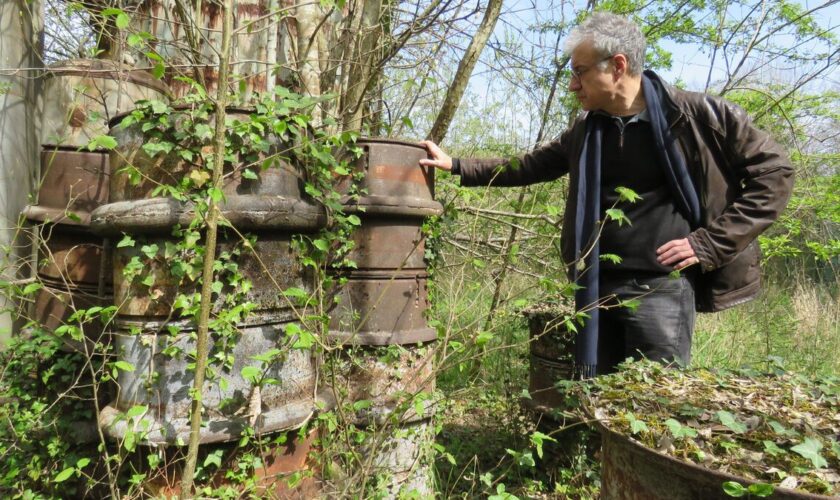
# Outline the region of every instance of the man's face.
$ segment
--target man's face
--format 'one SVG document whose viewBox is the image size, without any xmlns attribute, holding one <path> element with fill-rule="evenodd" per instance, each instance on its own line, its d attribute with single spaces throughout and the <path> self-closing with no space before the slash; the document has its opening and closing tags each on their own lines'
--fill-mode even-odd
<svg viewBox="0 0 840 500">
<path fill-rule="evenodd" d="M 592 46 L 592 42 L 588 41 L 580 44 L 572 53 L 570 60 L 572 71 L 572 77 L 569 84 L 569 90 L 575 93 L 583 109 L 587 111 L 598 110 L 608 111 L 610 104 L 616 97 L 616 79 L 614 78 L 612 62 L 609 62 L 606 69 L 599 69 L 599 63 L 612 59 L 612 55 L 606 58 L 598 54 Z"/>
</svg>

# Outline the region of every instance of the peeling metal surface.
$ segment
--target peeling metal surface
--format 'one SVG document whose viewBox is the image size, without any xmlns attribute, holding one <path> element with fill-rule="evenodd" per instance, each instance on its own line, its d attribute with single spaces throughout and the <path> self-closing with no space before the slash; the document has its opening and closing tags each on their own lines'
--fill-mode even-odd
<svg viewBox="0 0 840 500">
<path fill-rule="evenodd" d="M 605 500 L 726 500 L 732 498 L 724 493 L 722 486 L 725 481 L 736 481 L 746 486 L 755 482 L 679 460 L 648 448 L 627 437 L 611 431 L 599 424 L 603 441 L 602 447 L 601 498 Z M 775 488 L 774 493 L 767 498 L 782 500 L 827 499 L 831 497 L 805 493 L 782 488 Z"/>
<path fill-rule="evenodd" d="M 335 384 L 325 396 L 330 404 L 342 403 L 366 401 L 353 415 L 347 415 L 350 422 L 359 425 L 414 422 L 430 418 L 435 408 L 433 393 L 435 389 L 434 356 L 434 343 L 401 347 L 356 347 L 340 353 L 330 367 L 335 369 Z"/>
<path fill-rule="evenodd" d="M 84 147 L 94 138 L 108 133 L 108 122 L 113 116 L 131 110 L 137 100 L 144 99 L 166 100 L 168 90 L 164 84 L 154 79 L 147 73 L 110 60 L 92 59 L 76 59 L 61 62 L 48 67 L 39 105 L 41 112 L 41 144 L 77 147 Z"/>
<path fill-rule="evenodd" d="M 175 2 L 171 0 L 148 0 L 142 3 L 133 21 L 133 25 L 139 30 L 151 33 L 155 38 L 153 45 L 155 49 L 168 63 L 164 79 L 170 86 L 174 95 L 178 97 L 188 94 L 192 89 L 188 83 L 177 80 L 178 76 L 195 77 L 191 65 L 196 65 L 205 80 L 208 93 L 215 93 L 218 83 L 218 52 L 221 46 L 221 30 L 223 14 L 218 4 L 208 2 L 202 3 L 198 52 L 197 57 L 191 57 L 185 30 L 176 17 Z M 244 0 L 237 2 L 234 17 L 234 29 L 236 33 L 232 40 L 231 71 L 243 79 L 245 88 L 243 97 L 248 99 L 256 92 L 264 92 L 280 80 L 271 72 L 276 65 L 288 62 L 276 59 L 277 47 L 270 47 L 271 43 L 277 44 L 278 32 L 284 32 L 287 23 L 277 23 L 277 17 L 268 16 L 270 0 Z M 143 55 L 138 53 L 137 58 L 144 59 Z"/>
<path fill-rule="evenodd" d="M 173 304 L 179 294 L 191 294 L 200 292 L 200 282 L 182 281 L 171 272 L 172 259 L 167 259 L 159 252 L 153 260 L 148 260 L 141 251 L 142 245 L 156 244 L 162 250 L 171 238 L 151 236 L 143 239 L 143 243 L 131 247 L 115 248 L 114 253 L 114 293 L 115 303 L 118 307 L 118 320 L 145 323 L 169 320 L 173 314 Z M 291 246 L 291 235 L 281 232 L 258 235 L 252 251 L 243 250 L 236 260 L 240 274 L 253 284 L 243 300 L 253 302 L 256 306 L 247 319 L 246 323 L 261 324 L 292 319 L 294 315 L 291 303 L 280 293 L 289 287 L 308 288 L 308 281 Z M 144 275 L 153 277 L 154 281 L 151 286 L 125 278 L 125 268 L 135 256 L 144 262 Z M 240 240 L 220 238 L 216 251 L 217 255 L 232 251 Z M 214 311 L 224 307 L 224 293 L 217 296 Z"/>
<path fill-rule="evenodd" d="M 330 336 L 349 344 L 380 345 L 391 344 L 406 344 L 434 340 L 437 336 L 436 330 L 428 327 L 425 314 L 429 307 L 426 274 L 391 274 L 354 272 L 349 277 L 348 281 L 338 292 L 338 303 L 330 313 Z"/>
<path fill-rule="evenodd" d="M 284 323 L 240 328 L 241 335 L 228 346 L 234 364 L 228 369 L 214 368 L 218 378 L 208 377 L 203 394 L 206 424 L 201 429 L 201 443 L 236 440 L 251 420 L 257 432 L 271 432 L 296 428 L 311 416 L 315 408 L 315 367 L 309 351 L 287 349 L 279 359 L 266 367 L 252 358 L 283 345 Z M 121 389 L 117 399 L 100 413 L 100 425 L 112 439 L 123 439 L 130 423 L 118 415 L 136 405 L 146 405 L 149 409 L 143 418 L 150 423 L 143 444 L 188 443 L 189 429 L 190 390 L 193 384 L 193 372 L 187 368 L 190 358 L 186 355 L 196 349 L 189 330 L 173 336 L 166 332 L 132 335 L 125 331 L 114 333 L 114 342 L 121 359 L 133 364 L 134 371 L 120 371 L 117 381 Z M 259 367 L 265 378 L 273 379 L 277 382 L 265 384 L 259 390 L 240 373 L 247 366 Z M 181 354 L 169 355 L 162 352 L 168 348 L 170 354 L 176 351 Z M 214 333 L 212 343 L 220 340 Z M 258 408 L 258 414 L 251 413 Z"/>
</svg>

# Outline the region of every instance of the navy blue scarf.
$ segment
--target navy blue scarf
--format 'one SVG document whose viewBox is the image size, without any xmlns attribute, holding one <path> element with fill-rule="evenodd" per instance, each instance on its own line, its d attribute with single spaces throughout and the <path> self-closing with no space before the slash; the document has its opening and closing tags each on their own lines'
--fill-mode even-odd
<svg viewBox="0 0 840 500">
<path fill-rule="evenodd" d="M 590 112 L 586 120 L 585 139 L 580 158 L 575 221 L 575 282 L 578 287 L 575 294 L 576 311 L 587 310 L 589 317 L 578 332 L 576 339 L 576 357 L 577 371 L 581 378 L 590 378 L 596 375 L 599 325 L 599 290 L 600 256 L 598 238 L 601 222 L 601 154 L 604 118 Z M 685 160 L 670 130 L 660 95 L 651 78 L 659 79 L 652 71 L 646 71 L 642 76 L 642 86 L 659 161 L 664 171 L 677 207 L 687 219 L 693 229 L 699 227 L 701 213 L 698 197 L 689 174 Z"/>
</svg>

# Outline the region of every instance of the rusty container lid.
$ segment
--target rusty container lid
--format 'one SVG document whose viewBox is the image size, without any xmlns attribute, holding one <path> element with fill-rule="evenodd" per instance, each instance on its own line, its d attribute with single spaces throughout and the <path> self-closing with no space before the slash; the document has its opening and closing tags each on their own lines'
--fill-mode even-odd
<svg viewBox="0 0 840 500">
<path fill-rule="evenodd" d="M 359 200 L 344 199 L 344 203 L 350 208 L 359 208 L 370 214 L 423 217 L 442 213 L 442 205 L 434 200 L 434 167 L 420 167 L 419 160 L 427 157 L 426 149 L 418 144 L 404 141 L 376 138 L 361 138 L 356 143 L 365 151 L 356 163 L 356 169 L 364 171 L 365 175 L 359 186 L 365 194 Z M 344 177 L 337 183 L 336 190 L 346 193 L 350 187 L 350 177 Z"/>
<path fill-rule="evenodd" d="M 40 107 L 42 111 L 41 144 L 75 147 L 84 147 L 94 138 L 108 133 L 108 122 L 113 116 L 131 110 L 137 100 L 146 99 L 168 100 L 168 89 L 165 84 L 155 79 L 147 72 L 111 60 L 91 59 L 74 59 L 56 63 L 46 68 Z"/>
</svg>

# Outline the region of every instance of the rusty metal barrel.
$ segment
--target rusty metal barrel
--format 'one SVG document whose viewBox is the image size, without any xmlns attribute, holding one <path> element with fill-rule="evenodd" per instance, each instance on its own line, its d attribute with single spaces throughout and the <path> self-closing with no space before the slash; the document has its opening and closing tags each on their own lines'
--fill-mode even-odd
<svg viewBox="0 0 840 500">
<path fill-rule="evenodd" d="M 293 304 L 283 297 L 282 290 L 292 287 L 311 289 L 311 285 L 294 252 L 292 238 L 295 234 L 315 231 L 326 223 L 325 210 L 302 197 L 299 172 L 283 162 L 245 177 L 239 164 L 225 171 L 224 199 L 220 204 L 221 215 L 236 231 L 221 229 L 215 255 L 228 255 L 241 280 L 250 284 L 241 290 L 240 302 L 249 304 L 230 331 L 210 330 L 215 355 L 233 362 L 215 369 L 205 388 L 204 401 L 207 421 L 201 432 L 201 443 L 226 442 L 237 438 L 246 425 L 264 433 L 300 427 L 315 411 L 315 365 L 308 350 L 290 349 L 285 331 L 297 320 Z M 168 255 L 176 241 L 172 228 L 187 227 L 196 215 L 193 204 L 157 193 L 156 188 L 190 175 L 197 166 L 175 155 L 148 156 L 142 147 L 144 140 L 140 125 L 118 126 L 119 116 L 110 132 L 119 144 L 112 157 L 111 202 L 92 213 L 92 227 L 105 235 L 128 234 L 136 244 L 114 245 L 115 346 L 121 359 L 130 363 L 135 370 L 119 372 L 120 395 L 100 414 L 100 424 L 110 437 L 121 440 L 129 429 L 122 414 L 134 406 L 146 406 L 149 430 L 141 441 L 145 444 L 185 444 L 193 374 L 187 366 L 187 353 L 195 351 L 195 325 L 189 314 L 183 314 L 183 299 L 199 292 L 200 280 L 184 278 L 179 261 L 189 257 L 189 251 Z M 216 291 L 212 314 L 230 313 L 232 305 L 226 302 L 226 291 Z M 229 109 L 228 121 L 248 120 L 248 110 Z M 134 172 L 139 172 L 139 182 L 131 182 L 120 166 L 131 163 Z M 131 273 L 139 264 L 146 279 L 138 281 Z M 275 354 L 270 361 L 260 359 L 272 350 Z M 258 384 L 254 376 L 273 383 Z"/>
<path fill-rule="evenodd" d="M 602 437 L 602 446 L 601 499 L 608 500 L 722 500 L 733 498 L 725 493 L 722 486 L 726 482 L 733 481 L 746 486 L 758 483 L 756 481 L 710 469 L 672 457 L 649 448 L 624 435 L 615 432 L 598 422 Z M 826 500 L 831 497 L 776 487 L 768 498 L 782 500 Z"/>
<path fill-rule="evenodd" d="M 337 293 L 337 302 L 330 314 L 329 334 L 333 342 L 343 344 L 346 349 L 334 351 L 333 363 L 337 368 L 336 381 L 330 392 L 335 403 L 353 409 L 344 413 L 352 424 L 366 429 L 370 435 L 390 435 L 387 440 L 369 445 L 373 465 L 390 477 L 387 487 L 389 497 L 412 490 L 424 495 L 432 494 L 431 461 L 420 451 L 427 450 L 433 439 L 430 417 L 434 414 L 434 356 L 437 334 L 427 323 L 425 315 L 429 305 L 427 286 L 428 276 L 422 227 L 427 217 L 442 214 L 442 206 L 434 200 L 434 169 L 419 166 L 419 160 L 426 157 L 426 150 L 417 144 L 383 139 L 360 139 L 357 143 L 364 151 L 354 167 L 362 173 L 359 199 L 344 197 L 345 210 L 358 216 L 362 223 L 352 235 L 354 246 L 348 257 L 357 267 L 336 275 L 347 280 Z M 346 192 L 348 186 L 345 180 L 337 188 Z"/>
<path fill-rule="evenodd" d="M 108 134 L 108 118 L 132 108 L 138 99 L 167 99 L 168 88 L 148 74 L 111 61 L 102 60 L 76 59 L 54 64 L 47 68 L 39 104 L 42 120 L 41 131 L 40 180 L 36 204 L 25 207 L 23 215 L 29 222 L 37 252 L 36 275 L 43 286 L 35 296 L 31 319 L 51 332 L 63 324 L 78 309 L 108 305 L 111 301 L 110 262 L 105 240 L 91 232 L 89 226 L 91 212 L 109 201 L 109 182 L 110 170 L 108 152 L 103 150 L 85 151 L 79 150 L 96 137 Z M 91 320 L 83 325 L 85 335 L 92 340 L 103 339 L 103 325 Z M 80 343 L 64 338 L 69 347 L 80 348 Z"/>
<path fill-rule="evenodd" d="M 574 332 L 570 331 L 566 322 L 575 309 L 569 304 L 547 304 L 529 308 L 522 311 L 528 322 L 530 336 L 529 343 L 529 374 L 528 397 L 523 397 L 520 402 L 533 416 L 540 431 L 553 436 L 557 441 L 546 443 L 544 456 L 540 461 L 540 468 L 551 474 L 558 468 L 569 467 L 582 456 L 594 456 L 600 445 L 599 435 L 577 417 L 579 408 L 571 406 L 564 392 L 557 384 L 575 379 L 574 361 L 575 357 Z"/>
<path fill-rule="evenodd" d="M 570 310 L 566 308 L 538 306 L 521 311 L 528 321 L 530 337 L 529 344 L 530 374 L 528 391 L 531 398 L 523 398 L 522 402 L 526 407 L 550 418 L 555 410 L 564 408 L 565 395 L 556 388 L 557 381 L 572 380 L 574 376 L 574 333 L 568 330 L 565 320 Z"/>
</svg>

